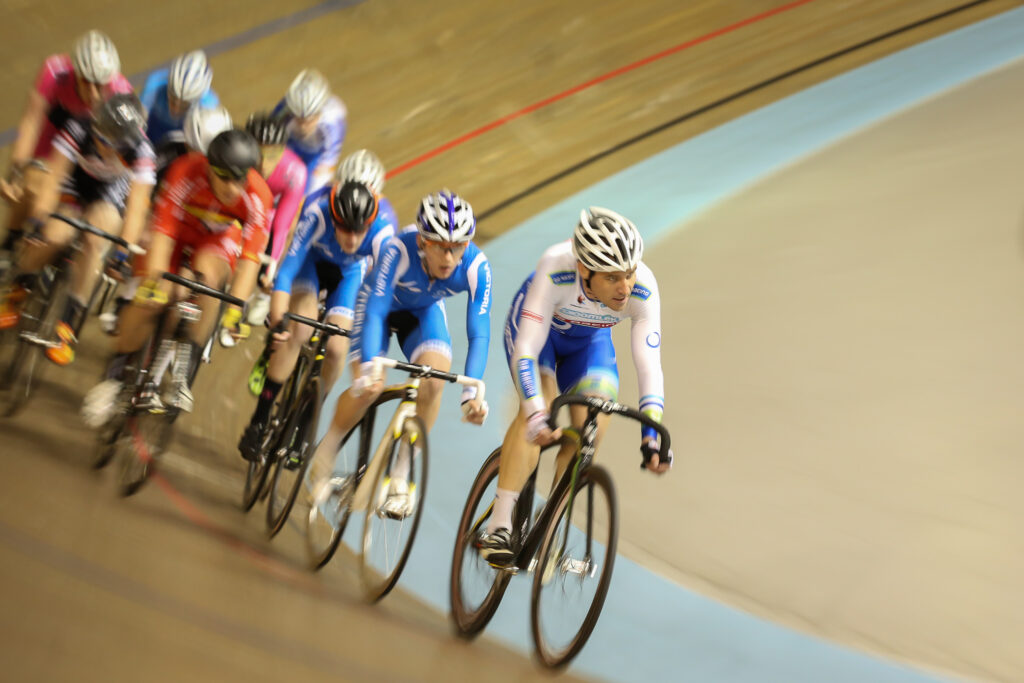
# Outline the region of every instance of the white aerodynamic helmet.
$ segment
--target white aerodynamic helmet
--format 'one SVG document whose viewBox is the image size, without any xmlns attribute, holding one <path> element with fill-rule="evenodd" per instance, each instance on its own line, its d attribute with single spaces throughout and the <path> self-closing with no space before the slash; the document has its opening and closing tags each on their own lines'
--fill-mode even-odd
<svg viewBox="0 0 1024 683">
<path fill-rule="evenodd" d="M 290 86 L 286 94 L 286 104 L 291 113 L 297 117 L 304 118 L 316 115 L 322 109 L 330 94 L 328 82 L 320 72 L 314 69 L 306 69 L 299 73 Z"/>
<path fill-rule="evenodd" d="M 580 262 L 590 270 L 599 272 L 632 271 L 639 263 L 643 254 L 643 240 L 635 225 L 629 220 L 614 211 L 599 207 L 591 207 L 581 212 L 579 222 L 575 230 L 572 245 L 573 253 Z"/>
<path fill-rule="evenodd" d="M 206 108 L 196 104 L 189 108 L 184 118 L 183 131 L 186 144 L 193 150 L 206 154 L 210 142 L 220 133 L 233 128 L 233 123 L 229 112 L 222 106 Z"/>
<path fill-rule="evenodd" d="M 386 171 L 379 158 L 371 151 L 364 149 L 360 149 L 347 156 L 339 166 L 336 175 L 336 181 L 342 183 L 351 180 L 360 182 L 368 186 L 375 194 L 380 195 L 384 187 Z"/>
<path fill-rule="evenodd" d="M 177 99 L 188 102 L 193 102 L 200 99 L 209 89 L 212 81 L 212 72 L 205 54 L 201 49 L 178 56 L 171 64 L 168 76 L 168 92 Z"/>
<path fill-rule="evenodd" d="M 74 70 L 80 78 L 93 83 L 104 85 L 110 82 L 120 71 L 120 62 L 118 52 L 109 37 L 97 30 L 91 30 L 78 39 L 74 45 L 72 53 L 72 61 Z"/>
<path fill-rule="evenodd" d="M 443 190 L 425 197 L 421 202 L 417 218 L 418 231 L 421 236 L 427 240 L 463 243 L 471 241 L 475 233 L 475 219 L 471 205 L 459 196 L 447 190 Z"/>
</svg>

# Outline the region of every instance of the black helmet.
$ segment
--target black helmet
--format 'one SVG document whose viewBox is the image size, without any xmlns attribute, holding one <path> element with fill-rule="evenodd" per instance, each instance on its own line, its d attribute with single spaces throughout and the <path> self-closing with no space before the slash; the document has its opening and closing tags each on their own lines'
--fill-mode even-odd
<svg viewBox="0 0 1024 683">
<path fill-rule="evenodd" d="M 330 192 L 330 204 L 332 217 L 337 228 L 352 232 L 359 232 L 366 228 L 375 220 L 378 210 L 378 204 L 375 194 L 364 184 L 357 181 L 347 181 L 333 185 Z"/>
<path fill-rule="evenodd" d="M 250 115 L 246 123 L 245 130 L 253 136 L 259 145 L 283 145 L 287 138 L 287 119 L 281 116 L 265 112 L 258 112 Z"/>
<path fill-rule="evenodd" d="M 102 141 L 120 151 L 132 149 L 145 139 L 146 115 L 142 104 L 134 93 L 113 94 L 96 110 L 92 125 L 93 131 Z"/>
<path fill-rule="evenodd" d="M 238 180 L 244 179 L 250 169 L 257 169 L 261 161 L 261 152 L 255 139 L 247 131 L 236 129 L 231 129 L 219 133 L 210 143 L 207 150 L 207 156 L 210 166 L 218 175 Z"/>
</svg>

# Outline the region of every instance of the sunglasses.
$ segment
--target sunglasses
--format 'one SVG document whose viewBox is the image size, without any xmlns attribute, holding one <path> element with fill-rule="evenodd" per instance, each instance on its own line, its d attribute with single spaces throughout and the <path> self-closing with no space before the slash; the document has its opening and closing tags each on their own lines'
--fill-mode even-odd
<svg viewBox="0 0 1024 683">
<path fill-rule="evenodd" d="M 210 165 L 210 168 L 213 173 L 222 179 L 235 182 L 239 182 L 246 178 L 244 174 L 240 176 L 236 173 L 230 170 Z"/>
</svg>

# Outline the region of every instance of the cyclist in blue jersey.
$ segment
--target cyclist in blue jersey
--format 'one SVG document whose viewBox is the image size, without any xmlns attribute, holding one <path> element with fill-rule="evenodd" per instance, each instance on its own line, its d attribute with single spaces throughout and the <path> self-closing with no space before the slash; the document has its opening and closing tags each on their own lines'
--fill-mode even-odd
<svg viewBox="0 0 1024 683">
<path fill-rule="evenodd" d="M 378 213 L 377 197 L 365 184 L 354 181 L 336 184 L 317 201 L 306 205 L 302 213 L 291 244 L 276 276 L 270 305 L 269 324 L 275 327 L 289 311 L 310 318 L 317 318 L 318 296 L 320 290 L 327 290 L 326 321 L 345 329 L 351 329 L 356 295 L 368 267 L 369 259 L 378 257 L 384 244 L 395 235 L 395 226 Z M 312 332 L 308 326 L 293 323 L 287 331 L 275 334 L 273 352 L 268 363 L 266 379 L 256 408 L 239 444 L 239 449 L 245 459 L 255 459 L 274 400 L 294 368 L 300 352 Z M 323 369 L 325 396 L 340 374 L 349 343 L 346 337 L 331 336 Z"/>
<path fill-rule="evenodd" d="M 308 172 L 306 190 L 307 195 L 330 183 L 339 160 L 346 131 L 347 110 L 343 102 L 336 96 L 331 94 L 327 80 L 319 71 L 308 69 L 302 71 L 291 84 L 284 99 L 275 107 L 275 112 L 285 112 L 290 116 L 288 146 L 305 164 Z"/>
<path fill-rule="evenodd" d="M 147 79 L 140 98 L 147 111 L 147 132 L 158 152 L 158 169 L 162 169 L 177 156 L 167 150 L 180 152 L 184 143 L 183 128 L 186 114 L 191 106 L 196 105 L 205 108 L 213 108 L 219 106 L 219 100 L 215 92 L 210 88 L 212 80 L 212 70 L 203 51 L 197 50 L 177 57 L 168 68 L 155 71 Z"/>
<path fill-rule="evenodd" d="M 549 403 L 560 392 L 596 396 L 612 401 L 617 399 L 619 382 L 611 327 L 628 318 L 631 322 L 631 347 L 640 389 L 640 410 L 660 423 L 664 407 L 664 384 L 661 363 L 660 299 L 654 274 L 641 260 L 644 243 L 634 224 L 619 214 L 596 206 L 582 212 L 572 240 L 561 242 L 545 251 L 534 272 L 528 277 L 514 299 L 504 327 L 506 354 L 522 407 L 507 432 L 502 447 L 496 497 L 479 554 L 496 566 L 508 563 L 516 556 L 511 530 L 513 511 L 520 491 L 538 462 L 540 447 L 558 439 L 561 430 L 552 431 L 547 424 Z M 661 475 L 671 466 L 672 455 L 661 453 L 656 431 L 645 425 L 640 436 L 644 468 Z M 556 482 L 576 451 L 574 443 L 563 444 L 557 459 Z M 573 405 L 572 424 L 578 430 L 583 423 L 587 408 Z M 608 416 L 599 416 L 598 440 L 602 433 Z"/>
<path fill-rule="evenodd" d="M 336 176 L 336 181 L 355 180 L 365 183 L 378 197 L 379 213 L 396 226 L 399 225 L 396 214 L 388 198 L 382 194 L 386 176 L 385 168 L 379 158 L 369 150 L 362 149 L 354 152 L 345 157 L 339 166 Z"/>
<path fill-rule="evenodd" d="M 396 333 L 403 353 L 409 361 L 445 371 L 450 370 L 452 350 L 443 300 L 464 291 L 468 293 L 467 320 L 468 351 L 464 375 L 481 379 L 486 365 L 490 331 L 491 271 L 484 253 L 471 242 L 475 232 L 475 219 L 470 204 L 451 192 L 442 191 L 423 198 L 418 212 L 416 229 L 408 229 L 386 243 L 373 270 L 361 286 L 356 305 L 350 360 L 354 379 L 352 386 L 341 395 L 330 427 L 319 448 L 334 453 L 343 436 L 354 427 L 383 389 L 383 377 L 376 374 L 375 357 L 386 354 L 392 331 Z M 400 458 L 393 470 L 384 509 L 399 518 L 408 515 L 415 503 L 407 482 L 409 459 Z M 437 417 L 444 382 L 429 378 L 420 385 L 417 410 L 429 431 Z M 464 388 L 461 399 L 465 420 L 480 425 L 487 415 L 487 404 L 477 398 L 475 387 Z"/>
</svg>

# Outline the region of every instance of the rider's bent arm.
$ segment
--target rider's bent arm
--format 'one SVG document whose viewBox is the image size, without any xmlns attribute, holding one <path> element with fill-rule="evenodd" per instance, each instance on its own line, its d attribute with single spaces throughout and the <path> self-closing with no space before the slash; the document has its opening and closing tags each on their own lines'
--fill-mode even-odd
<svg viewBox="0 0 1024 683">
<path fill-rule="evenodd" d="M 23 113 L 17 128 L 17 137 L 12 148 L 10 160 L 11 165 L 17 164 L 23 166 L 30 160 L 43 126 L 43 122 L 46 116 L 49 105 L 45 97 L 34 88 L 30 93 Z"/>
<path fill-rule="evenodd" d="M 290 292 L 295 278 L 308 256 L 309 250 L 317 231 L 318 226 L 322 228 L 323 219 L 319 212 L 312 210 L 306 210 L 302 214 L 290 246 L 279 267 L 274 282 L 274 291 Z"/>
<path fill-rule="evenodd" d="M 351 263 L 342 270 L 342 278 L 338 286 L 340 290 L 338 298 L 338 304 L 328 312 L 328 315 L 336 315 L 352 320 L 354 316 L 355 301 L 358 295 L 359 289 L 369 267 L 369 258 L 362 258 Z"/>
<path fill-rule="evenodd" d="M 47 216 L 57 208 L 60 200 L 60 189 L 63 181 L 74 169 L 75 162 L 55 147 L 54 148 L 47 162 L 49 171 L 44 177 L 39 187 L 36 201 L 33 210 L 33 217 L 41 221 L 45 221 Z"/>
<path fill-rule="evenodd" d="M 660 298 L 657 283 L 652 273 L 644 266 L 631 295 L 634 312 L 632 316 L 631 341 L 631 348 L 638 379 L 640 400 L 639 405 L 640 411 L 658 422 L 661 422 L 664 408 L 664 381 L 661 360 Z M 658 435 L 652 428 L 644 427 L 642 433 L 644 438 L 654 438 Z"/>
<path fill-rule="evenodd" d="M 272 243 L 271 248 L 271 257 L 280 264 L 291 229 L 300 215 L 307 174 L 305 166 L 297 159 L 288 177 L 288 186 L 279 199 L 270 231 Z"/>
<path fill-rule="evenodd" d="M 465 370 L 466 376 L 478 379 L 482 378 L 486 365 L 490 333 L 490 311 L 492 302 L 491 271 L 488 260 L 481 251 L 471 264 L 468 272 L 470 301 L 467 310 L 466 324 L 468 343 L 468 349 Z M 474 398 L 476 394 L 475 386 L 463 389 L 462 401 Z"/>
<path fill-rule="evenodd" d="M 246 301 L 256 288 L 260 264 L 260 255 L 264 252 L 269 235 L 267 231 L 268 227 L 267 218 L 272 205 L 272 199 L 264 183 L 260 189 L 249 187 L 245 190 L 251 200 L 245 203 L 250 207 L 245 223 L 242 227 L 242 251 L 231 286 L 231 295 Z"/>
<path fill-rule="evenodd" d="M 409 257 L 404 251 L 402 242 L 395 238 L 385 243 L 382 249 L 380 260 L 363 286 L 368 288 L 368 294 L 362 329 L 361 362 L 369 362 L 383 343 L 383 322 L 390 310 L 395 284 L 400 276 L 409 268 Z"/>
<path fill-rule="evenodd" d="M 149 208 L 152 191 L 156 181 L 155 168 L 155 152 L 150 144 L 146 143 L 140 148 L 141 152 L 132 167 L 133 179 L 129 195 L 126 201 L 122 233 L 121 237 L 130 244 L 137 244 L 142 235 Z"/>
<path fill-rule="evenodd" d="M 513 363 L 515 380 L 525 412 L 529 414 L 548 409 L 542 393 L 537 359 L 547 340 L 552 321 L 557 286 L 552 278 L 547 258 L 541 258 L 522 305 L 518 321 L 513 321 L 519 326 L 513 356 Z"/>
</svg>

